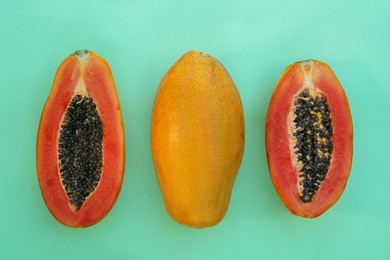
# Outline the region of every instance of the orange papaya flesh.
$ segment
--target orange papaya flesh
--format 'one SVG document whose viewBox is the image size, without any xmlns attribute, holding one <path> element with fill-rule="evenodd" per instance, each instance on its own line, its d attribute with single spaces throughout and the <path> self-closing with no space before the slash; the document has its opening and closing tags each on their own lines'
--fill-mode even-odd
<svg viewBox="0 0 390 260">
<path fill-rule="evenodd" d="M 190 227 L 203 228 L 216 225 L 223 219 L 227 211 L 229 204 L 234 182 L 241 163 L 244 147 L 244 115 L 239 93 L 233 81 L 222 64 L 209 55 L 194 51 L 190 51 L 180 58 L 164 76 L 158 88 L 154 103 L 151 127 L 151 146 L 153 159 L 159 183 L 169 215 L 177 222 Z"/>
<path fill-rule="evenodd" d="M 311 218 L 319 216 L 332 206 L 338 200 L 345 188 L 351 170 L 353 147 L 353 130 L 352 119 L 347 98 L 343 89 L 332 70 L 327 64 L 314 60 L 308 60 L 290 65 L 281 76 L 273 93 L 268 109 L 266 123 L 266 148 L 269 168 L 272 180 L 278 194 L 285 205 L 293 214 L 304 217 Z"/>
<path fill-rule="evenodd" d="M 119 194 L 122 185 L 125 157 L 124 135 L 122 119 L 119 102 L 111 71 L 106 61 L 101 57 L 90 51 L 80 50 L 71 55 L 62 62 L 56 74 L 52 88 L 43 110 L 37 136 L 36 159 L 38 178 L 43 198 L 49 210 L 58 221 L 65 225 L 75 227 L 86 227 L 97 223 L 108 213 L 113 206 Z"/>
</svg>

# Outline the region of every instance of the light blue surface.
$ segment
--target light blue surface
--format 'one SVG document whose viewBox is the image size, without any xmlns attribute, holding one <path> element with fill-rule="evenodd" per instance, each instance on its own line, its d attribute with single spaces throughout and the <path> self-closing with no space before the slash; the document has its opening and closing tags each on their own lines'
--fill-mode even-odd
<svg viewBox="0 0 390 260">
<path fill-rule="evenodd" d="M 389 139 L 390 85 L 389 81 L 390 61 L 390 5 L 388 1 L 247 1 L 69 1 L 4 1 L 0 2 L 0 65 L 1 85 L 0 156 L 1 160 L 0 187 L 0 259 L 360 259 L 390 259 L 389 238 L 390 202 Z M 245 112 L 246 126 L 246 148 L 241 168 L 236 181 L 229 210 L 223 222 L 216 227 L 202 230 L 191 229 L 175 223 L 167 215 L 152 164 L 149 141 L 149 129 L 154 96 L 160 80 L 169 67 L 183 54 L 190 49 L 196 49 L 212 55 L 223 63 L 233 78 L 241 94 Z M 126 146 L 126 167 L 123 188 L 115 207 L 103 221 L 87 229 L 73 229 L 61 225 L 51 216 L 42 199 L 37 181 L 35 165 L 35 142 L 40 115 L 58 66 L 71 53 L 80 48 L 87 48 L 104 57 L 110 64 L 118 90 L 125 124 Z M 322 60 L 332 67 L 348 95 L 353 117 L 355 134 L 353 168 L 346 190 L 336 205 L 318 219 L 303 219 L 289 213 L 275 192 L 269 176 L 264 145 L 264 131 L 266 111 L 273 88 L 285 67 L 296 61 L 309 58 Z"/>
</svg>

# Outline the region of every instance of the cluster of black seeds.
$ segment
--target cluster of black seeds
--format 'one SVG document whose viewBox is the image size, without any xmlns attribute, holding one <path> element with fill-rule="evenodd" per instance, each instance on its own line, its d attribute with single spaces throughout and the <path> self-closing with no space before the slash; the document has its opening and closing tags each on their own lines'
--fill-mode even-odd
<svg viewBox="0 0 390 260">
<path fill-rule="evenodd" d="M 68 196 L 70 203 L 76 206 L 78 211 L 90 193 L 94 191 L 99 182 L 102 171 L 102 146 L 103 134 L 102 123 L 94 102 L 92 98 L 76 95 L 72 100 L 67 110 L 62 123 L 60 131 L 58 151 L 59 155 L 59 164 L 62 181 Z"/>
<path fill-rule="evenodd" d="M 294 112 L 296 116 L 294 121 L 295 125 L 295 129 L 293 135 L 296 139 L 295 151 L 298 161 L 302 162 L 303 166 L 299 171 L 300 183 L 303 187 L 300 198 L 302 202 L 307 203 L 311 202 L 314 196 L 325 179 L 329 168 L 332 156 L 333 146 L 332 139 L 333 131 L 329 108 L 325 97 L 318 95 L 313 98 L 305 88 L 298 96 L 295 101 L 295 108 Z"/>
</svg>

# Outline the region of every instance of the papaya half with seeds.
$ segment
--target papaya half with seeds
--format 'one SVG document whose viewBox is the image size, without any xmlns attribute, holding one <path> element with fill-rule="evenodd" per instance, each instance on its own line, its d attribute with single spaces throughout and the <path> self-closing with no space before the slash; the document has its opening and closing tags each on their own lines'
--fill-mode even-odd
<svg viewBox="0 0 390 260">
<path fill-rule="evenodd" d="M 58 221 L 65 225 L 75 227 L 86 227 L 97 223 L 108 213 L 113 206 L 119 194 L 122 184 L 125 159 L 124 133 L 119 101 L 110 68 L 106 61 L 91 51 L 81 50 L 71 55 L 62 62 L 56 74 L 52 88 L 43 110 L 38 131 L 36 151 L 36 161 L 38 178 L 43 198 L 49 210 Z"/>
<path fill-rule="evenodd" d="M 156 94 L 152 115 L 151 130 L 151 149 L 156 172 L 167 210 L 172 219 L 187 226 L 197 228 L 204 228 L 218 224 L 224 217 L 228 208 L 233 187 L 242 159 L 244 148 L 244 117 L 242 105 L 239 93 L 233 81 L 222 64 L 209 55 L 203 54 L 197 51 L 190 51 L 180 58 L 163 77 Z"/>
<path fill-rule="evenodd" d="M 294 214 L 302 217 L 313 218 L 319 216 L 336 203 L 344 190 L 349 176 L 352 162 L 353 146 L 353 130 L 352 119 L 347 98 L 343 89 L 332 70 L 327 64 L 314 60 L 308 60 L 290 65 L 281 76 L 273 93 L 268 109 L 266 123 L 266 148 L 269 168 L 272 180 L 277 192 L 287 208 Z"/>
</svg>

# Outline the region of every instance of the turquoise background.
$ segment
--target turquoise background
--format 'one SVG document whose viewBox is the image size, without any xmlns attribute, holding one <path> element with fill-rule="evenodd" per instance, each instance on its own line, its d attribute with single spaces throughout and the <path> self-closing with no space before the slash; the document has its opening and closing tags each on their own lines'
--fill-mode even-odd
<svg viewBox="0 0 390 260">
<path fill-rule="evenodd" d="M 273 0 L 255 1 L 182 1 L 178 0 L 156 1 L 4 1 L 0 2 L 0 95 L 1 99 L 0 142 L 1 173 L 0 190 L 0 259 L 390 259 L 390 199 L 389 140 L 390 84 L 388 79 L 390 71 L 390 6 L 388 1 L 277 1 Z M 155 93 L 161 78 L 168 69 L 182 54 L 193 48 L 211 54 L 222 62 L 230 73 L 240 91 L 245 111 L 246 127 L 246 147 L 242 165 L 235 184 L 229 210 L 224 220 L 216 227 L 200 230 L 187 228 L 172 221 L 166 211 L 152 164 L 149 140 L 151 112 Z M 40 193 L 35 166 L 35 143 L 40 115 L 58 67 L 70 53 L 85 47 L 104 57 L 111 66 L 122 106 L 126 139 L 126 168 L 122 191 L 113 210 L 97 225 L 84 229 L 68 228 L 58 223 L 47 210 Z M 354 120 L 354 160 L 350 179 L 344 193 L 336 205 L 318 219 L 304 219 L 290 214 L 278 197 L 271 182 L 266 161 L 264 141 L 264 131 L 266 111 L 273 88 L 285 67 L 296 61 L 311 58 L 325 61 L 333 68 L 348 96 Z"/>
</svg>

